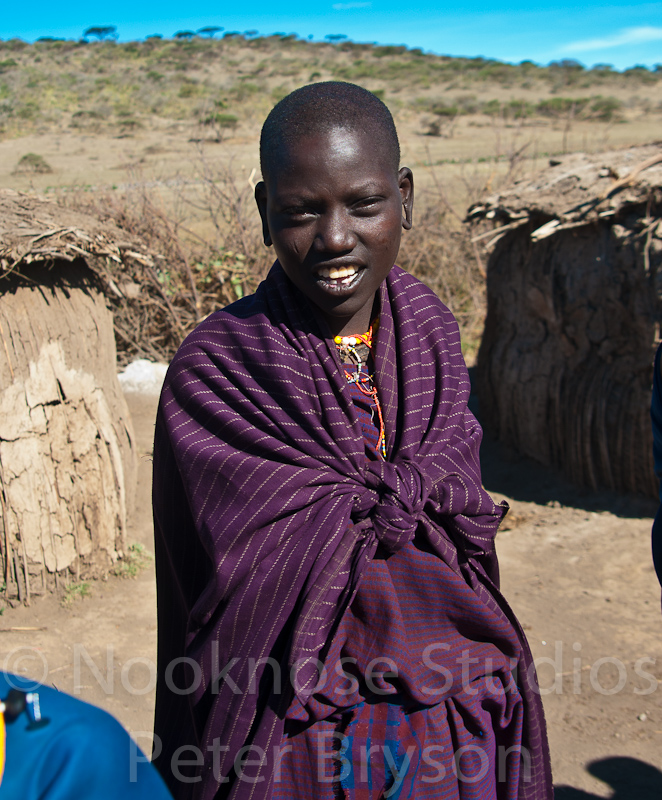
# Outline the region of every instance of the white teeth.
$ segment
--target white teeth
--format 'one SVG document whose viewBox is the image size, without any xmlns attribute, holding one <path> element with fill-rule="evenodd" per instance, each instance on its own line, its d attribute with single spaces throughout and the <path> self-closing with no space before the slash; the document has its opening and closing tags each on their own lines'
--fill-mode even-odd
<svg viewBox="0 0 662 800">
<path fill-rule="evenodd" d="M 325 279 L 337 280 L 347 278 L 351 278 L 358 273 L 358 268 L 354 266 L 346 266 L 348 267 L 333 268 L 321 268 L 317 271 L 319 276 Z"/>
</svg>

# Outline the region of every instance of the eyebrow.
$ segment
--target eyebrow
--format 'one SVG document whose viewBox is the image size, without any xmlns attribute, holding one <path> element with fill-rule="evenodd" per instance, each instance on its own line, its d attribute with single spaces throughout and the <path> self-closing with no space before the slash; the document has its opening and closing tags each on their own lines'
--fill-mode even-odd
<svg viewBox="0 0 662 800">
<path fill-rule="evenodd" d="M 281 204 L 293 204 L 310 202 L 318 199 L 317 193 L 313 190 L 306 187 L 290 190 L 286 189 L 281 193 L 275 191 L 274 198 Z M 352 186 L 348 186 L 343 193 L 346 196 L 366 197 L 375 196 L 381 196 L 384 192 L 382 183 L 368 181 L 360 185 Z"/>
</svg>

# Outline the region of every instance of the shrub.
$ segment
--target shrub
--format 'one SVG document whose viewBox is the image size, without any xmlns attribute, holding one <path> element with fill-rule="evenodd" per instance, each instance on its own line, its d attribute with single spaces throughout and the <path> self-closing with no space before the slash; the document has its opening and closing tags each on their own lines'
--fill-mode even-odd
<svg viewBox="0 0 662 800">
<path fill-rule="evenodd" d="M 23 50 L 29 47 L 28 43 L 18 38 L 12 38 L 2 43 L 4 48 L 14 52 L 18 52 Z"/>
<path fill-rule="evenodd" d="M 188 98 L 193 97 L 199 94 L 199 90 L 196 84 L 188 80 L 182 84 L 180 88 L 178 93 L 178 97 L 183 98 Z"/>
<path fill-rule="evenodd" d="M 480 105 L 475 95 L 463 95 L 456 98 L 455 103 L 458 108 L 460 114 L 473 114 L 478 112 L 480 108 Z"/>
<path fill-rule="evenodd" d="M 27 102 L 17 107 L 16 112 L 16 116 L 23 120 L 32 120 L 37 116 L 39 112 L 39 108 L 36 103 L 32 102 Z"/>
<path fill-rule="evenodd" d="M 590 71 L 600 76 L 608 75 L 613 74 L 614 68 L 612 64 L 604 63 L 598 63 L 592 66 Z"/>
<path fill-rule="evenodd" d="M 202 125 L 217 126 L 221 128 L 234 129 L 238 126 L 238 118 L 234 115 L 226 113 L 216 113 L 204 117 L 201 121 Z"/>
<path fill-rule="evenodd" d="M 133 118 L 123 118 L 120 122 L 120 129 L 124 132 L 132 131 L 144 127 L 140 121 Z"/>
<path fill-rule="evenodd" d="M 425 135 L 437 137 L 441 136 L 442 133 L 441 124 L 438 120 L 433 119 L 426 123 L 426 129 L 424 132 Z"/>
<path fill-rule="evenodd" d="M 524 100 L 517 100 L 513 99 L 503 106 L 504 116 L 510 119 L 521 119 L 531 116 L 534 110 L 534 106 L 530 103 Z"/>
<path fill-rule="evenodd" d="M 604 97 L 598 96 L 593 102 L 590 107 L 591 115 L 597 119 L 606 122 L 621 119 L 621 111 L 623 107 L 623 103 L 615 97 Z"/>
<path fill-rule="evenodd" d="M 502 112 L 502 106 L 501 102 L 495 99 L 492 99 L 483 104 L 481 108 L 482 113 L 488 116 L 499 116 Z"/>
<path fill-rule="evenodd" d="M 250 97 L 263 91 L 261 87 L 251 82 L 245 81 L 241 81 L 231 89 L 229 93 L 235 101 L 242 102 Z"/>
<path fill-rule="evenodd" d="M 585 69 L 581 62 L 574 59 L 564 59 L 550 62 L 549 67 L 551 69 L 562 70 L 572 72 L 579 72 Z"/>
<path fill-rule="evenodd" d="M 527 117 L 533 112 L 533 106 L 525 100 L 511 100 L 505 103 L 494 99 L 484 103 L 481 107 L 482 113 L 489 116 L 498 116 L 507 119 L 517 119 Z"/>
<path fill-rule="evenodd" d="M 653 73 L 646 67 L 642 65 L 637 65 L 624 71 L 623 74 L 626 78 L 638 80 L 645 83 L 652 83 L 657 81 L 657 77 L 655 73 Z"/>
<path fill-rule="evenodd" d="M 396 55 L 401 55 L 407 52 L 407 48 L 404 46 L 379 46 L 373 48 L 373 53 L 375 57 L 380 58 Z"/>
<path fill-rule="evenodd" d="M 431 112 L 437 116 L 442 117 L 454 117 L 458 115 L 459 111 L 458 107 L 455 105 L 447 105 L 443 103 L 437 103 L 431 106 Z"/>
<path fill-rule="evenodd" d="M 556 97 L 540 101 L 535 108 L 536 112 L 541 115 L 553 118 L 558 118 L 572 112 L 579 113 L 586 107 L 589 101 L 587 98 L 579 98 L 573 99 L 560 97 Z"/>
<path fill-rule="evenodd" d="M 40 174 L 44 174 L 53 172 L 52 168 L 41 155 L 32 152 L 26 154 L 20 158 L 12 174 L 23 174 L 27 173 Z"/>
<path fill-rule="evenodd" d="M 493 61 L 488 63 L 479 69 L 477 74 L 479 78 L 487 79 L 499 83 L 508 83 L 514 75 L 516 68 L 511 65 L 500 62 Z"/>
</svg>

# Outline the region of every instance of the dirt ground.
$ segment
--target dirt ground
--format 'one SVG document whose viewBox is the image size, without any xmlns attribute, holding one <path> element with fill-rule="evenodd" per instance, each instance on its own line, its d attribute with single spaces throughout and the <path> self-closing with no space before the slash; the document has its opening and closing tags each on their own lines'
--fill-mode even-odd
<svg viewBox="0 0 662 800">
<path fill-rule="evenodd" d="M 557 797 L 563 800 L 658 800 L 662 795 L 662 708 L 659 685 L 662 680 L 662 621 L 659 588 L 651 565 L 649 535 L 655 504 L 648 500 L 577 491 L 552 471 L 510 455 L 501 446 L 486 440 L 482 453 L 485 486 L 498 498 L 507 498 L 512 509 L 497 539 L 504 591 L 524 626 L 537 662 L 549 729 Z M 54 597 L 36 599 L 30 607 L 6 608 L 0 620 L 0 661 L 5 669 L 33 677 L 99 705 L 116 715 L 143 747 L 148 748 L 153 713 L 156 641 L 154 562 L 132 579 L 110 578 L 92 585 L 90 594 L 64 608 Z M 129 399 L 140 452 L 137 504 L 130 523 L 130 539 L 153 549 L 150 505 L 151 447 L 156 398 L 130 394 Z"/>
</svg>

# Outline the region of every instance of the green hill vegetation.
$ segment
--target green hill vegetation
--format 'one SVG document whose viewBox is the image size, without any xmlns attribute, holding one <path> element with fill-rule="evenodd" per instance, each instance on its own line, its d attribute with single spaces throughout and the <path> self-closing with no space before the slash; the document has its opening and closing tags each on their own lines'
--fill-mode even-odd
<svg viewBox="0 0 662 800">
<path fill-rule="evenodd" d="M 167 40 L 156 38 L 126 43 L 47 40 L 30 45 L 20 40 L 0 41 L 0 133 L 6 136 L 66 128 L 91 132 L 112 129 L 128 132 L 161 120 L 192 120 L 221 129 L 261 119 L 276 100 L 301 83 L 331 79 L 358 82 L 376 92 L 397 110 L 408 109 L 421 115 L 424 133 L 441 135 L 444 121 L 461 115 L 503 116 L 509 118 L 561 118 L 572 112 L 577 119 L 618 120 L 634 112 L 649 112 L 661 108 L 662 67 L 652 71 L 640 66 L 618 73 L 605 64 L 587 70 L 572 59 L 541 67 L 527 61 L 514 65 L 482 58 L 458 58 L 430 55 L 416 49 L 345 42 L 333 43 L 310 42 L 291 36 L 250 37 L 228 33 L 221 39 L 196 37 Z"/>
</svg>

